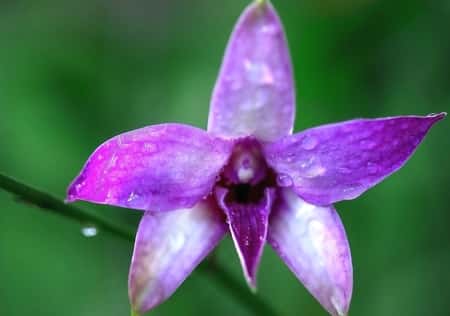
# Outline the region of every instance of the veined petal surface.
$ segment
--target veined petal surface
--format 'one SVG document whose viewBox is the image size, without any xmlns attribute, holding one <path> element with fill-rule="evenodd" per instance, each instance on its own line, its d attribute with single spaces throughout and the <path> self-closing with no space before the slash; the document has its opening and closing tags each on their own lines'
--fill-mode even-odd
<svg viewBox="0 0 450 316">
<path fill-rule="evenodd" d="M 280 20 L 271 4 L 267 1 L 260 3 L 255 1 L 242 14 L 230 38 L 211 101 L 208 128 L 211 133 L 225 137 L 238 137 L 252 135 L 261 140 L 274 140 L 280 137 L 291 133 L 295 114 L 295 94 L 291 62 L 285 34 Z"/>
<path fill-rule="evenodd" d="M 226 189 L 220 187 L 216 189 L 216 196 L 220 207 L 226 215 L 233 241 L 241 263 L 248 285 L 254 290 L 256 289 L 256 276 L 263 250 L 267 236 L 269 215 L 274 198 L 274 189 L 266 189 L 259 201 L 248 203 L 241 203 L 233 197 L 233 192 L 230 192 Z"/>
<path fill-rule="evenodd" d="M 444 117 L 445 113 L 426 116 L 405 116 L 375 119 L 361 119 L 316 127 L 263 146 L 267 163 L 280 175 L 290 177 L 294 189 L 302 198 L 311 203 L 321 205 L 329 205 L 342 200 L 354 199 L 367 190 L 404 165 L 420 143 L 432 125 Z"/>
<path fill-rule="evenodd" d="M 198 204 L 191 209 L 176 210 L 171 212 L 145 212 L 138 229 L 129 275 L 129 295 L 133 309 L 139 313 L 143 313 L 158 305 L 168 298 L 179 286 L 192 271 L 217 244 L 228 230 L 223 216 L 214 204 L 205 201 Z"/>
<path fill-rule="evenodd" d="M 81 172 L 68 189 L 68 201 L 83 200 L 98 203 L 143 210 L 164 211 L 191 207 L 210 193 L 220 171 L 227 161 L 230 155 L 232 144 L 228 141 L 213 137 L 201 129 L 179 124 L 163 124 L 143 128 L 119 135 L 101 144 L 90 157 Z"/>
<path fill-rule="evenodd" d="M 326 310 L 334 316 L 341 316 L 347 314 L 351 298 L 353 281 L 351 255 L 346 235 L 339 216 L 332 206 L 324 207 L 307 203 L 300 198 L 290 189 L 282 189 L 273 210 L 270 222 L 268 237 L 268 242 L 307 289 L 321 304 Z"/>
</svg>

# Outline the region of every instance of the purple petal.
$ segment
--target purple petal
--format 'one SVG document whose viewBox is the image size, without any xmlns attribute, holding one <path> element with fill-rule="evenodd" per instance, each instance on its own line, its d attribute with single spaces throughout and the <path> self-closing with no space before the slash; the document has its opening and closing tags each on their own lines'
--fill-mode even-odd
<svg viewBox="0 0 450 316">
<path fill-rule="evenodd" d="M 370 188 L 401 167 L 412 154 L 433 124 L 444 117 L 445 113 L 426 116 L 408 116 L 377 119 L 361 119 L 313 128 L 264 146 L 264 150 L 268 164 L 282 177 L 290 177 L 290 181 L 283 181 L 287 184 L 293 184 L 296 192 L 304 199 L 312 204 L 328 205 L 341 200 L 354 199 L 365 191 Z"/>
<path fill-rule="evenodd" d="M 161 213 L 145 212 L 138 229 L 129 275 L 129 294 L 132 308 L 139 313 L 143 313 L 158 305 L 168 298 L 179 286 L 192 271 L 217 244 L 228 230 L 223 216 L 213 203 L 201 202 L 193 208 Z"/>
<path fill-rule="evenodd" d="M 270 219 L 268 242 L 309 291 L 322 305 L 328 312 L 335 316 L 347 315 L 352 293 L 352 267 L 350 251 L 344 228 L 336 211 L 332 206 L 326 207 L 316 206 L 308 203 L 299 198 L 291 189 L 281 189 L 279 198 L 274 206 L 273 213 Z"/>
<path fill-rule="evenodd" d="M 292 70 L 288 47 L 281 22 L 270 2 L 266 1 L 262 3 L 255 2 L 248 7 L 241 16 L 233 32 L 228 44 L 225 55 L 212 97 L 208 126 L 208 131 L 224 137 L 235 137 L 252 135 L 262 140 L 274 140 L 292 132 L 295 110 L 295 95 Z"/>
<path fill-rule="evenodd" d="M 254 290 L 256 289 L 256 275 L 267 235 L 269 213 L 273 202 L 273 191 L 266 189 L 262 198 L 255 203 L 240 203 L 233 198 L 233 193 L 223 188 L 218 187 L 216 190 L 216 196 L 222 210 L 225 212 L 233 240 L 241 262 L 246 279 L 250 287 Z"/>
<path fill-rule="evenodd" d="M 232 143 L 216 138 L 199 129 L 189 126 L 174 124 L 162 124 L 143 128 L 119 135 L 107 141 L 98 147 L 88 160 L 80 174 L 73 182 L 68 190 L 68 201 L 80 200 L 144 210 L 160 211 L 191 207 L 210 193 L 220 171 L 227 161 L 231 151 Z"/>
</svg>

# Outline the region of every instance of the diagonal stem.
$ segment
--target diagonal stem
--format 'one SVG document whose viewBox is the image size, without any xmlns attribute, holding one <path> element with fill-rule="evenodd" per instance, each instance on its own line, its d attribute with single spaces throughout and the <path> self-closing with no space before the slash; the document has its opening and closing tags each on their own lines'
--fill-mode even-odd
<svg viewBox="0 0 450 316">
<path fill-rule="evenodd" d="M 67 204 L 62 200 L 10 177 L 0 173 L 0 188 L 5 190 L 13 194 L 22 201 L 43 210 L 60 215 L 75 221 L 82 225 L 95 225 L 96 229 L 107 232 L 132 242 L 134 241 L 134 229 L 129 227 L 125 228 L 95 213 Z M 277 315 L 273 308 L 265 301 L 259 297 L 253 294 L 240 282 L 231 274 L 218 263 L 214 260 L 210 260 L 200 265 L 199 270 L 207 275 L 217 282 L 225 291 L 248 310 L 252 315 L 273 316 Z"/>
</svg>

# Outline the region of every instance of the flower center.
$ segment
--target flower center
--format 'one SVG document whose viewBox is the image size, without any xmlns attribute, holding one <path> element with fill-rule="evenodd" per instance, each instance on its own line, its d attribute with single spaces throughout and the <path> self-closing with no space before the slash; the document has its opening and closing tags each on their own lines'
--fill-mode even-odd
<svg viewBox="0 0 450 316">
<path fill-rule="evenodd" d="M 232 201 L 241 204 L 254 204 L 260 202 L 264 195 L 264 190 L 269 187 L 275 187 L 274 172 L 268 167 L 262 154 L 261 147 L 258 141 L 252 138 L 244 138 L 236 144 L 230 159 L 228 163 L 223 170 L 222 177 L 217 186 L 227 189 L 228 193 L 225 201 Z"/>
<path fill-rule="evenodd" d="M 274 173 L 268 166 L 262 153 L 260 143 L 251 137 L 241 139 L 236 143 L 231 156 L 223 171 L 222 176 L 215 188 L 215 197 L 218 205 L 224 213 L 234 242 L 238 250 L 239 256 L 244 268 L 244 272 L 248 281 L 253 286 L 257 268 L 267 236 L 269 218 L 276 193 L 275 189 L 276 183 Z"/>
</svg>

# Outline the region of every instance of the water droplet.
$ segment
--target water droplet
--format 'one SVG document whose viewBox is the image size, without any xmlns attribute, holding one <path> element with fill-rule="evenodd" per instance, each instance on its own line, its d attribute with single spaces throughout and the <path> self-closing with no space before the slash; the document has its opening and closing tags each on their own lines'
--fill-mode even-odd
<svg viewBox="0 0 450 316">
<path fill-rule="evenodd" d="M 84 236 L 88 238 L 95 237 L 98 233 L 98 229 L 93 225 L 87 225 L 81 228 L 81 232 L 83 235 Z"/>
<path fill-rule="evenodd" d="M 117 165 L 116 164 L 118 158 L 116 154 L 114 154 L 111 158 L 107 166 L 103 172 L 105 174 L 110 170 L 108 169 L 113 168 Z"/>
<path fill-rule="evenodd" d="M 343 189 L 343 193 L 348 197 L 346 198 L 354 198 L 358 196 L 360 194 L 361 184 L 357 183 L 352 183 L 354 184 L 349 184 Z"/>
<path fill-rule="evenodd" d="M 319 164 L 314 164 L 310 166 L 303 175 L 308 178 L 313 178 L 324 175 L 327 169 Z"/>
<path fill-rule="evenodd" d="M 306 169 L 310 167 L 313 163 L 314 161 L 314 157 L 310 157 L 305 159 L 300 163 L 300 168 L 302 169 Z"/>
<path fill-rule="evenodd" d="M 374 125 L 374 130 L 377 131 L 382 131 L 384 128 L 384 124 L 380 122 L 376 122 L 378 123 Z"/>
<path fill-rule="evenodd" d="M 149 143 L 148 142 L 144 144 L 144 148 L 143 151 L 147 153 L 155 152 L 157 148 L 155 144 Z"/>
<path fill-rule="evenodd" d="M 302 176 L 309 178 L 312 178 L 323 175 L 326 171 L 326 168 L 322 166 L 318 160 L 313 156 L 312 156 L 308 159 L 307 159 L 300 164 L 300 168 L 302 169 Z"/>
<path fill-rule="evenodd" d="M 316 138 L 312 136 L 305 136 L 307 137 L 303 138 L 302 143 L 301 145 L 303 149 L 307 150 L 311 150 L 315 148 L 317 146 L 318 142 L 317 138 Z"/>
<path fill-rule="evenodd" d="M 376 147 L 377 143 L 374 141 L 365 139 L 365 140 L 360 141 L 360 145 L 362 149 L 372 149 Z"/>
<path fill-rule="evenodd" d="M 78 194 L 80 192 L 85 183 L 84 181 L 75 185 L 75 190 Z"/>
<path fill-rule="evenodd" d="M 400 126 L 400 128 L 404 130 L 408 129 L 409 125 L 407 122 L 403 122 Z"/>
<path fill-rule="evenodd" d="M 129 207 L 134 208 L 135 208 L 139 207 L 142 202 L 141 196 L 138 194 L 134 192 L 131 192 L 128 197 L 127 199 L 127 203 Z"/>
<path fill-rule="evenodd" d="M 131 202 L 137 199 L 138 197 L 139 199 L 139 195 L 134 192 L 131 192 L 127 200 L 127 202 Z"/>
<path fill-rule="evenodd" d="M 379 169 L 378 165 L 374 163 L 370 162 L 367 165 L 368 170 L 367 168 L 369 174 L 373 174 L 372 175 L 377 173 Z"/>
<path fill-rule="evenodd" d="M 283 187 L 287 187 L 292 186 L 293 182 L 292 178 L 289 175 L 285 174 L 281 174 L 283 173 L 279 174 L 278 175 L 276 179 L 277 183 L 278 186 Z"/>
<path fill-rule="evenodd" d="M 352 173 L 352 169 L 345 167 L 340 167 L 337 169 L 339 173 L 344 174 L 348 174 Z"/>
<path fill-rule="evenodd" d="M 252 82 L 258 84 L 266 85 L 270 85 L 274 83 L 274 78 L 272 72 L 267 64 L 258 62 L 255 62 L 245 58 L 244 62 L 244 66 L 247 73 L 247 78 Z"/>
</svg>

